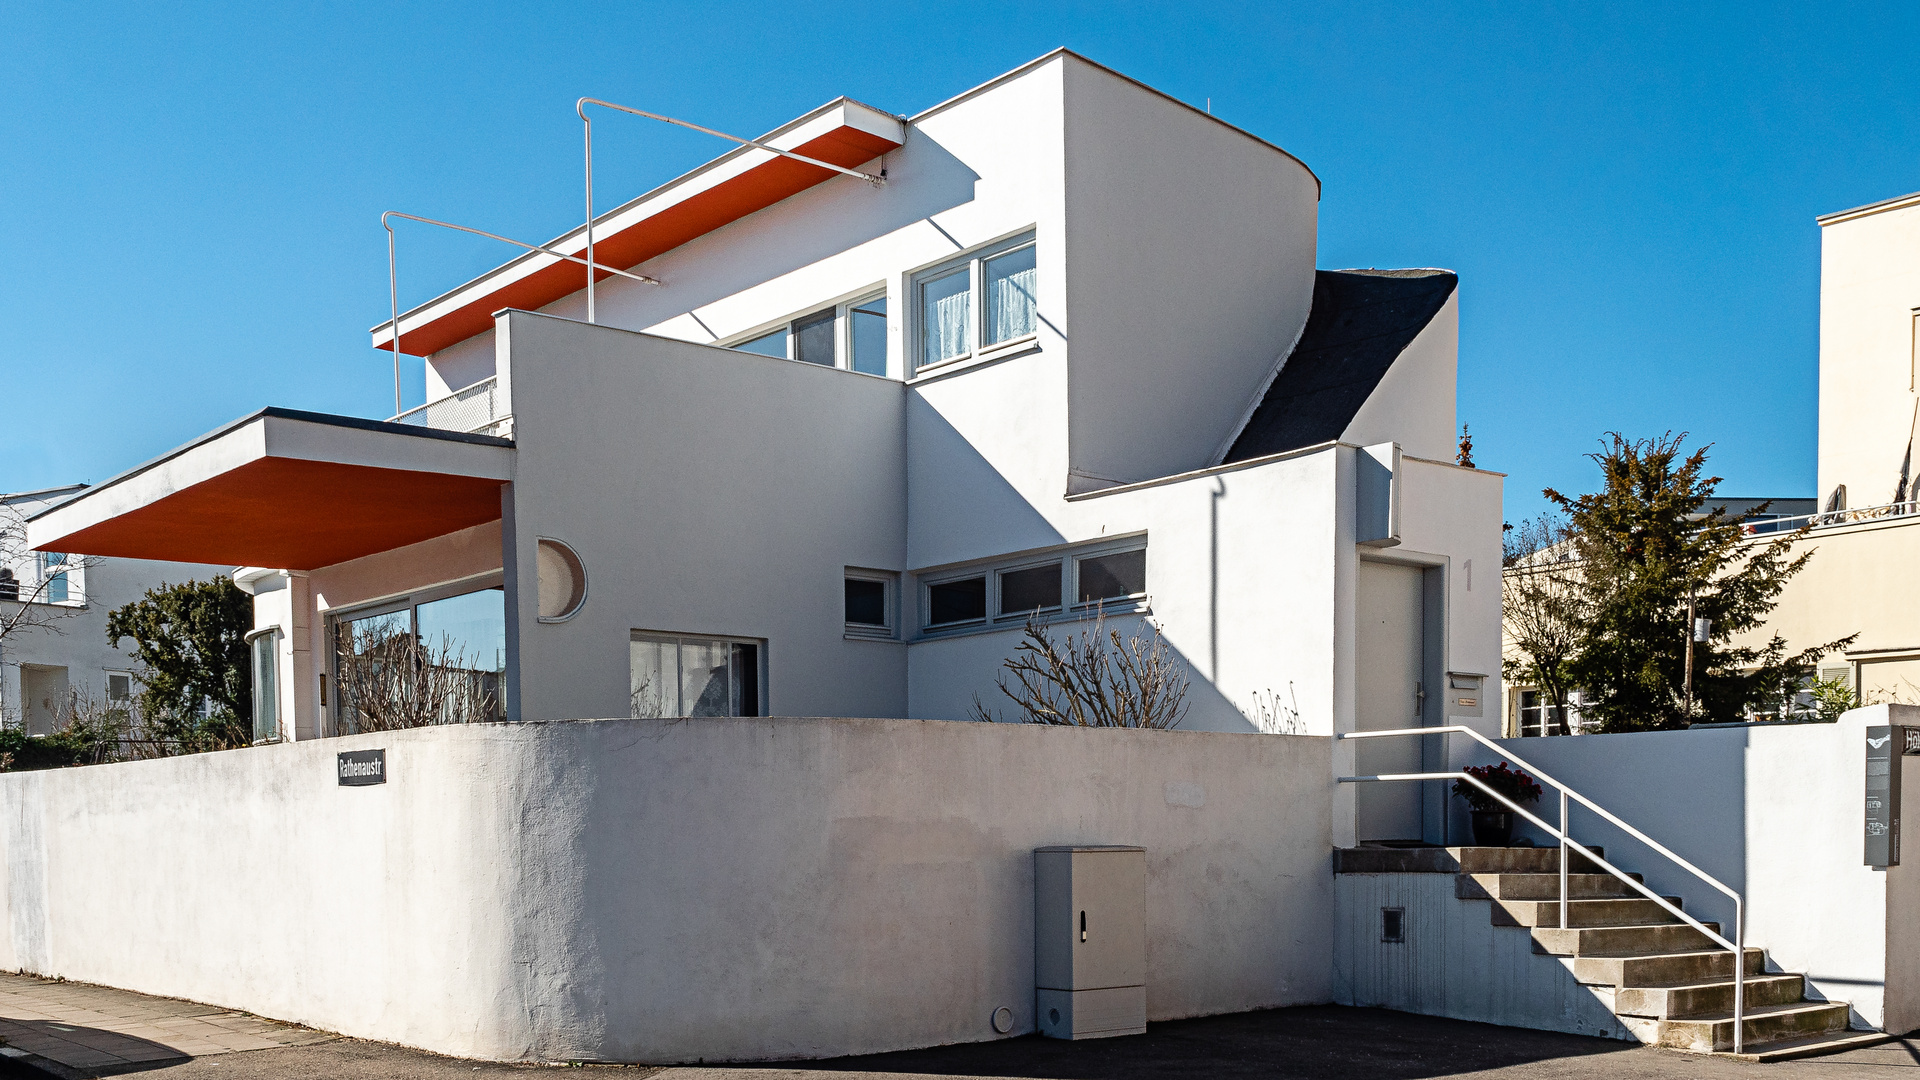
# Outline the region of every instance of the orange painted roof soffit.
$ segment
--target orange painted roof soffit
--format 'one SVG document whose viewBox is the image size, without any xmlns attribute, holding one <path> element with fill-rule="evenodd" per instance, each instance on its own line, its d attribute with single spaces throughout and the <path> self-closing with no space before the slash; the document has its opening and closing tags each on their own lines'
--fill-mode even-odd
<svg viewBox="0 0 1920 1080">
<path fill-rule="evenodd" d="M 501 518 L 501 487 L 511 480 L 514 450 L 509 440 L 322 414 L 267 408 L 33 516 L 28 523 L 28 543 L 36 549 L 100 556 L 311 570 L 411 544 Z"/>
<path fill-rule="evenodd" d="M 623 271 L 841 174 L 749 147 L 743 146 L 595 219 L 595 263 Z M 492 328 L 494 313 L 505 308 L 536 310 L 585 287 L 585 267 L 543 253 L 531 252 L 400 316 L 400 351 L 413 355 L 429 355 Z M 849 168 L 856 167 L 904 144 L 905 128 L 898 118 L 843 97 L 758 139 L 769 145 Z M 584 258 L 586 244 L 584 226 L 545 244 L 552 249 Z M 369 331 L 374 348 L 391 349 L 391 321 Z M 599 271 L 597 281 L 612 276 Z"/>
</svg>

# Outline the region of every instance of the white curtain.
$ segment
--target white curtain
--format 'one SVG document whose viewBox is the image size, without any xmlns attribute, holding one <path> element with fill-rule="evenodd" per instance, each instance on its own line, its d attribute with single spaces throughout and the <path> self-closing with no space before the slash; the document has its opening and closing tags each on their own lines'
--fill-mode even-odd
<svg viewBox="0 0 1920 1080">
<path fill-rule="evenodd" d="M 1009 340 L 1035 332 L 1037 276 L 1034 247 L 1029 247 L 986 261 L 985 269 L 988 309 L 988 344 Z"/>
<path fill-rule="evenodd" d="M 922 284 L 924 353 L 921 364 L 931 364 L 967 353 L 971 348 L 971 304 L 969 273 L 963 269 Z"/>
</svg>

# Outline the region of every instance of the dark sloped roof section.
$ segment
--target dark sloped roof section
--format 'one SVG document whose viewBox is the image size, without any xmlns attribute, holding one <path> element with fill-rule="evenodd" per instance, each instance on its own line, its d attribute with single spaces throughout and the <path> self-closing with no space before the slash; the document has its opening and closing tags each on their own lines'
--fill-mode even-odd
<svg viewBox="0 0 1920 1080">
<path fill-rule="evenodd" d="M 1223 460 L 1229 463 L 1338 440 L 1399 355 L 1432 320 L 1457 287 L 1458 275 L 1442 270 L 1318 270 L 1309 319 L 1298 343 Z"/>
</svg>

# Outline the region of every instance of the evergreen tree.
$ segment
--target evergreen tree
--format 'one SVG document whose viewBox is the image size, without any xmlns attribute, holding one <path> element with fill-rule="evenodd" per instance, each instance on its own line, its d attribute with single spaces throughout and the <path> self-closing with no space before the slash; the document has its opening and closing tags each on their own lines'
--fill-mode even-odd
<svg viewBox="0 0 1920 1080">
<path fill-rule="evenodd" d="M 252 599 L 225 577 L 207 581 L 192 581 L 148 590 L 144 597 L 109 613 L 106 633 L 116 648 L 124 637 L 135 641 L 134 655 L 142 666 L 139 700 L 148 735 L 183 751 L 215 750 L 249 745 L 252 739 L 251 662 L 245 638 L 253 626 Z"/>
<path fill-rule="evenodd" d="M 1605 732 L 1678 728 L 1693 722 L 1738 721 L 1754 710 L 1770 711 L 1812 676 L 1819 657 L 1851 643 L 1857 635 L 1792 653 L 1777 632 L 1764 647 L 1734 646 L 1730 639 L 1761 626 L 1788 580 L 1804 567 L 1814 551 L 1792 552 L 1810 526 L 1758 545 L 1748 537 L 1743 524 L 1766 505 L 1735 518 L 1722 507 L 1702 511 L 1721 480 L 1705 474 L 1706 446 L 1683 456 L 1684 433 L 1634 442 L 1612 432 L 1592 458 L 1604 471 L 1601 490 L 1571 499 L 1549 488 L 1543 494 L 1566 514 L 1580 570 L 1577 588 L 1583 611 L 1580 646 L 1570 666 L 1573 682 L 1583 687 Z M 1689 597 L 1694 617 L 1710 620 L 1709 639 L 1692 645 L 1691 701 L 1686 691 Z"/>
</svg>

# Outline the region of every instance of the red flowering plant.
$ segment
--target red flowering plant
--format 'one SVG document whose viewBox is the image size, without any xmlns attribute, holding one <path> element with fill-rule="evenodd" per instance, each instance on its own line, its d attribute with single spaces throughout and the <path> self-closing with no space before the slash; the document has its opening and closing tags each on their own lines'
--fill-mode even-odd
<svg viewBox="0 0 1920 1080">
<path fill-rule="evenodd" d="M 1497 766 L 1469 766 L 1462 771 L 1479 780 L 1489 788 L 1517 804 L 1536 803 L 1543 796 L 1543 788 L 1522 771 L 1510 768 L 1504 761 Z M 1463 779 L 1454 781 L 1453 792 L 1465 799 L 1472 810 L 1507 812 L 1510 808 L 1488 795 L 1485 791 Z"/>
</svg>

